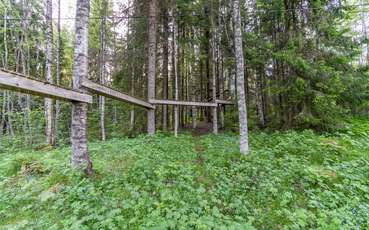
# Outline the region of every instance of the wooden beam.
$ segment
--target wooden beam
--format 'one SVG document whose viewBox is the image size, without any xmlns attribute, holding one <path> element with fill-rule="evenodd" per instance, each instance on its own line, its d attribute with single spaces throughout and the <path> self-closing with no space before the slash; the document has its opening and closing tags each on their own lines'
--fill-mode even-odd
<svg viewBox="0 0 369 230">
<path fill-rule="evenodd" d="M 91 103 L 93 99 L 91 95 L 85 94 L 69 89 L 68 89 L 41 81 L 27 77 L 23 75 L 9 71 L 4 70 L 0 70 L 0 86 L 1 88 L 33 95 L 63 100 L 80 102 Z"/>
<path fill-rule="evenodd" d="M 208 107 L 216 107 L 219 105 L 215 103 L 203 102 L 185 101 L 163 100 L 161 100 L 153 99 L 148 101 L 153 104 L 170 105 L 190 106 Z"/>
<path fill-rule="evenodd" d="M 155 109 L 155 106 L 145 101 L 128 95 L 115 90 L 108 87 L 93 82 L 89 80 L 85 79 L 82 83 L 82 86 L 95 93 L 99 95 L 100 95 L 115 99 L 125 102 L 143 107 L 147 109 Z"/>
<path fill-rule="evenodd" d="M 218 104 L 229 105 L 234 105 L 234 102 L 230 101 L 217 99 L 217 100 L 214 102 Z"/>
</svg>

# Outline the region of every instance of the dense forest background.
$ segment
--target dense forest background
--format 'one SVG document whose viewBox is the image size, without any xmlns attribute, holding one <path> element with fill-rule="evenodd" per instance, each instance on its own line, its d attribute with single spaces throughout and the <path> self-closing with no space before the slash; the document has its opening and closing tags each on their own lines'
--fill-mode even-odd
<svg viewBox="0 0 369 230">
<path fill-rule="evenodd" d="M 14 91 L 23 87 L 37 95 L 52 96 L 62 91 L 69 95 L 67 102 L 4 90 L 0 90 L 0 229 L 325 229 L 369 229 L 369 2 L 362 0 L 102 0 L 0 0 L 0 82 Z M 143 100 L 135 106 L 94 95 L 93 102 L 79 99 L 82 93 L 97 93 L 108 96 L 107 90 L 93 90 L 85 85 L 87 76 L 91 85 L 103 88 L 110 87 Z M 194 107 L 187 101 L 208 102 L 206 107 Z M 159 105 L 153 99 L 169 101 L 168 105 Z M 76 8 L 65 13 L 67 2 Z M 171 106 L 179 101 L 190 106 Z M 46 92 L 46 88 L 53 88 L 56 92 Z M 35 86 L 49 84 L 44 89 Z M 145 109 L 137 107 L 146 103 Z M 27 79 L 24 75 L 38 80 Z"/>
<path fill-rule="evenodd" d="M 345 127 L 345 119 L 354 116 L 367 116 L 369 111 L 369 84 L 368 25 L 369 4 L 364 1 L 343 1 L 245 0 L 241 5 L 245 67 L 245 83 L 250 129 L 274 130 L 279 129 L 313 129 L 317 131 L 334 131 Z M 232 1 L 225 0 L 175 1 L 158 1 L 157 11 L 156 98 L 175 99 L 174 78 L 176 72 L 179 78 L 178 86 L 179 100 L 192 101 L 212 101 L 213 81 L 215 75 L 216 94 L 219 99 L 234 100 L 236 96 L 236 85 L 232 12 Z M 147 70 L 149 7 L 146 1 L 131 0 L 119 3 L 108 0 L 91 0 L 91 7 L 89 41 L 90 79 L 140 98 L 147 98 Z M 5 0 L 0 2 L 0 45 L 1 67 L 41 79 L 47 75 L 47 50 L 48 38 L 52 37 L 52 82 L 71 88 L 74 30 L 65 21 L 74 22 L 74 18 L 61 18 L 58 9 L 62 1 L 54 1 L 53 12 L 48 11 L 44 0 Z M 1 119 L 1 135 L 20 145 L 30 145 L 44 142 L 46 117 L 44 99 L 2 90 L 0 99 Z M 146 132 L 146 111 L 99 96 L 89 108 L 89 137 L 93 139 L 111 138 L 124 135 L 133 136 Z M 69 143 L 71 104 L 55 101 L 53 115 L 57 144 Z M 201 122 L 210 122 L 212 118 L 210 109 L 182 107 L 180 111 L 180 128 L 185 129 L 193 126 L 194 120 Z M 219 111 L 219 127 L 225 129 L 238 130 L 238 118 L 237 107 L 228 106 Z M 155 111 L 158 130 L 169 131 L 173 129 L 173 107 L 162 106 Z M 50 21 L 54 28 L 51 32 L 47 30 Z M 178 61 L 177 69 L 173 68 L 174 60 Z"/>
</svg>

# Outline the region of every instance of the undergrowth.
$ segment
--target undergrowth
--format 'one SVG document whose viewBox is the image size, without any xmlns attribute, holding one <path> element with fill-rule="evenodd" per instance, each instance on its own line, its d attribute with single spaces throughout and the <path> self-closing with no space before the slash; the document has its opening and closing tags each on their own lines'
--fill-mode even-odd
<svg viewBox="0 0 369 230">
<path fill-rule="evenodd" d="M 250 139 L 252 152 L 247 156 L 240 156 L 238 149 L 238 137 L 233 134 L 210 135 L 201 137 L 193 137 L 188 134 L 182 134 L 177 138 L 163 134 L 152 137 L 143 136 L 133 139 L 115 139 L 105 142 L 92 143 L 89 149 L 94 164 L 95 174 L 90 179 L 69 168 L 70 149 L 6 151 L 0 154 L 0 229 L 218 229 L 369 229 L 369 124 L 356 119 L 348 131 L 344 133 L 317 135 L 311 131 L 274 133 L 252 133 Z"/>
</svg>

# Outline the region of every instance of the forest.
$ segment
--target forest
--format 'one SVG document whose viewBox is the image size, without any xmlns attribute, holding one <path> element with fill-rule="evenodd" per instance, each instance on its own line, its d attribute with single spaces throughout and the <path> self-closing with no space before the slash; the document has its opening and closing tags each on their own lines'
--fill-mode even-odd
<svg viewBox="0 0 369 230">
<path fill-rule="evenodd" d="M 62 0 L 0 0 L 0 229 L 369 229 L 369 0 Z"/>
</svg>

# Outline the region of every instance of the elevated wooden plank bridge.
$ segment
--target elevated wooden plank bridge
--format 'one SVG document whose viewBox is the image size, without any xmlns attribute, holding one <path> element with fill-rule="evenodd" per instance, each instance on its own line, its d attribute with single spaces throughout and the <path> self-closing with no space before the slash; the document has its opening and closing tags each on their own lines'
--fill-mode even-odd
<svg viewBox="0 0 369 230">
<path fill-rule="evenodd" d="M 132 104 L 143 107 L 147 109 L 155 109 L 155 106 L 141 99 L 137 98 L 131 96 L 102 85 L 93 82 L 86 79 L 82 81 L 82 86 L 93 92 L 97 94 L 118 100 Z"/>
<path fill-rule="evenodd" d="M 93 97 L 88 93 L 84 93 L 57 85 L 48 83 L 44 81 L 11 71 L 0 68 L 0 88 L 47 98 L 51 98 L 72 102 L 93 103 Z M 149 110 L 152 109 L 156 109 L 157 105 L 187 106 L 204 107 L 210 107 L 215 108 L 219 106 L 233 105 L 234 103 L 230 101 L 218 99 L 214 100 L 212 99 L 204 102 L 192 101 L 166 100 L 154 99 L 147 101 L 137 98 L 103 85 L 95 83 L 87 79 L 84 79 L 81 84 L 83 88 L 87 89 L 87 92 L 93 93 L 138 106 Z"/>
<path fill-rule="evenodd" d="M 32 78 L 21 74 L 6 70 L 0 68 L 0 86 L 1 88 L 15 91 L 28 94 L 50 98 L 65 100 L 70 101 L 74 101 L 88 103 L 92 103 L 92 96 L 87 94 L 81 93 L 71 89 L 69 89 Z"/>
<path fill-rule="evenodd" d="M 88 103 L 92 103 L 92 96 L 88 94 L 82 93 L 77 91 L 36 79 L 30 77 L 22 74 L 0 68 L 0 88 L 11 90 L 28 94 L 50 98 L 60 99 L 62 100 Z M 215 100 L 215 102 L 207 102 L 185 101 L 165 100 L 153 99 L 148 102 L 142 99 L 136 98 L 103 85 L 95 83 L 86 79 L 82 81 L 82 86 L 89 90 L 91 92 L 114 99 L 136 105 L 148 109 L 155 109 L 155 105 L 170 105 L 185 106 L 208 107 L 216 107 L 219 105 L 233 105 L 233 102 L 224 100 Z"/>
<path fill-rule="evenodd" d="M 165 105 L 169 105 L 186 106 L 190 106 L 207 107 L 216 107 L 219 105 L 216 103 L 204 102 L 186 101 L 165 100 L 161 100 L 153 99 L 148 101 L 153 104 Z"/>
</svg>

